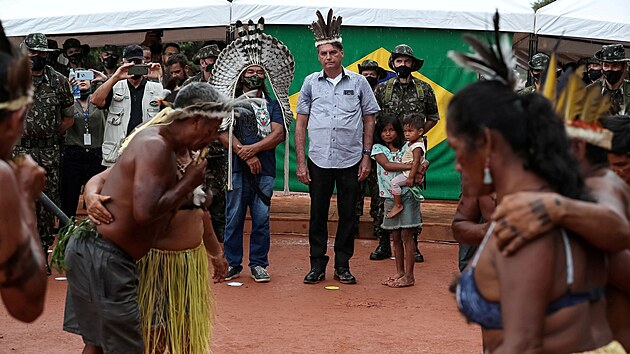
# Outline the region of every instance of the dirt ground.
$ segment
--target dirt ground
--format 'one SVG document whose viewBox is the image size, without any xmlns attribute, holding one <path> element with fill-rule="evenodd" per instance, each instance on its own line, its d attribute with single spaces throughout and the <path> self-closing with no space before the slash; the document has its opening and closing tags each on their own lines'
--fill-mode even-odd
<svg viewBox="0 0 630 354">
<path fill-rule="evenodd" d="M 251 278 L 247 268 L 236 281 L 244 283 L 242 287 L 230 287 L 224 283 L 213 286 L 218 303 L 213 344 L 213 353 L 478 353 L 482 351 L 479 327 L 467 324 L 456 308 L 454 297 L 447 289 L 456 271 L 457 245 L 422 242 L 420 247 L 427 261 L 416 266 L 416 285 L 410 288 L 393 289 L 380 285 L 381 281 L 395 272 L 394 260 L 371 261 L 367 258 L 378 242 L 370 240 L 356 240 L 355 255 L 351 261 L 351 269 L 358 280 L 358 285 L 342 285 L 332 279 L 332 264 L 328 265 L 326 281 L 316 285 L 306 285 L 301 282 L 308 269 L 308 241 L 306 237 L 272 236 L 269 271 L 273 280 L 266 284 L 257 284 Z M 61 331 L 66 287 L 67 282 L 54 280 L 54 274 L 49 279 L 46 307 L 42 316 L 32 324 L 22 324 L 9 317 L 4 307 L 0 305 L 0 353 L 79 353 L 83 347 L 80 337 Z M 340 285 L 340 290 L 325 290 L 326 285 Z M 332 245 L 329 241 L 329 255 L 332 255 Z"/>
</svg>

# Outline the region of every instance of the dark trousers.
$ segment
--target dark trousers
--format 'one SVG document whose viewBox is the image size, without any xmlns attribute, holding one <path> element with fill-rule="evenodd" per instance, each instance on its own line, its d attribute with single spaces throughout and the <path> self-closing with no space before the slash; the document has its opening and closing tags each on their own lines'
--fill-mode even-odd
<svg viewBox="0 0 630 354">
<path fill-rule="evenodd" d="M 68 217 L 72 217 L 76 215 L 77 208 L 82 186 L 93 176 L 103 171 L 105 167 L 101 165 L 102 155 L 100 148 L 87 149 L 76 146 L 66 146 L 63 151 L 61 176 L 60 181 L 61 209 Z"/>
<path fill-rule="evenodd" d="M 311 268 L 316 268 L 323 270 L 326 266 L 329 258 L 326 254 L 328 233 L 328 217 L 330 202 L 335 185 L 337 189 L 337 202 L 339 221 L 334 246 L 335 258 L 334 267 L 349 267 L 349 261 L 354 252 L 353 226 L 355 217 L 355 205 L 359 188 L 358 175 L 359 163 L 351 167 L 340 169 L 334 169 L 320 168 L 309 159 L 308 166 L 311 181 L 309 185 L 309 191 L 311 203 L 310 208 L 309 236 Z"/>
</svg>

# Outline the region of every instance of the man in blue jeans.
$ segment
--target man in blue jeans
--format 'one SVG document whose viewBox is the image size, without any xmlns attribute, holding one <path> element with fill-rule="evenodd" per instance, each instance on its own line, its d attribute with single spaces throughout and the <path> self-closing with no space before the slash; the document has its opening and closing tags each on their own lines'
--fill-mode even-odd
<svg viewBox="0 0 630 354">
<path fill-rule="evenodd" d="M 237 278 L 242 270 L 243 246 L 243 230 L 247 208 L 249 207 L 252 223 L 250 239 L 249 265 L 253 279 L 257 282 L 270 282 L 270 277 L 265 268 L 269 265 L 268 256 L 270 245 L 270 204 L 273 191 L 276 167 L 275 150 L 276 146 L 285 139 L 284 123 L 280 107 L 277 101 L 269 97 L 265 83 L 266 73 L 262 66 L 250 65 L 241 75 L 236 86 L 236 96 L 249 92 L 252 97 L 264 98 L 264 102 L 252 102 L 253 113 L 242 111 L 233 124 L 232 153 L 232 190 L 227 192 L 226 215 L 226 223 L 224 241 L 224 252 L 229 264 L 226 280 Z M 219 138 L 226 148 L 229 143 L 229 132 L 222 132 Z"/>
</svg>

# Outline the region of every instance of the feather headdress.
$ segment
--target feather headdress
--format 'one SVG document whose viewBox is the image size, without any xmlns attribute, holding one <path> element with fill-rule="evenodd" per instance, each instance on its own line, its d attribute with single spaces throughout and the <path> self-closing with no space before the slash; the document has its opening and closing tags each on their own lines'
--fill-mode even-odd
<svg viewBox="0 0 630 354">
<path fill-rule="evenodd" d="M 6 36 L 1 21 L 0 23 L 0 110 L 15 111 L 33 102 L 33 95 L 32 76 L 30 70 L 30 62 L 28 57 L 10 43 Z"/>
<path fill-rule="evenodd" d="M 556 80 L 556 66 L 555 53 L 553 53 L 545 72 L 545 79 L 542 85 L 542 94 L 551 101 L 558 116 L 564 120 L 567 134 L 571 139 L 580 139 L 590 144 L 609 150 L 612 146 L 613 133 L 602 127 L 599 121 L 608 111 L 610 104 L 610 98 L 601 94 L 600 87 L 596 85 L 587 88 L 578 73 L 580 70 L 573 71 L 569 70 L 562 75 L 559 80 Z"/>
<path fill-rule="evenodd" d="M 329 9 L 327 17 L 327 21 L 325 21 L 323 16 L 319 10 L 315 11 L 318 19 L 309 26 L 315 37 L 315 48 L 323 44 L 342 43 L 342 40 L 340 32 L 340 28 L 342 21 L 342 17 L 333 16 L 333 10 Z"/>
<path fill-rule="evenodd" d="M 489 43 L 485 43 L 473 36 L 465 33 L 462 38 L 471 46 L 473 53 L 469 54 L 453 51 L 449 51 L 447 55 L 458 65 L 480 74 L 487 80 L 496 80 L 513 89 L 517 81 L 514 72 L 516 62 L 513 55 L 509 37 L 505 34 L 501 35 L 499 31 L 499 14 L 497 10 L 493 19 L 495 44 Z"/>
<path fill-rule="evenodd" d="M 265 71 L 272 91 L 280 106 L 284 121 L 286 136 L 285 135 L 284 184 L 285 194 L 288 194 L 289 168 L 289 141 L 288 132 L 293 120 L 293 114 L 290 107 L 289 98 L 289 87 L 293 81 L 295 62 L 290 50 L 278 39 L 264 33 L 264 19 L 261 17 L 256 25 L 251 19 L 246 26 L 240 21 L 236 21 L 236 30 L 239 37 L 228 45 L 219 55 L 214 66 L 210 83 L 218 90 L 229 97 L 235 98 L 236 88 L 240 77 L 249 67 L 254 65 L 262 67 Z M 232 140 L 233 130 L 236 115 L 232 113 L 222 124 L 222 130 L 229 130 L 229 156 L 232 156 Z M 231 179 L 232 161 L 231 157 L 228 161 L 228 190 L 232 189 Z"/>
</svg>

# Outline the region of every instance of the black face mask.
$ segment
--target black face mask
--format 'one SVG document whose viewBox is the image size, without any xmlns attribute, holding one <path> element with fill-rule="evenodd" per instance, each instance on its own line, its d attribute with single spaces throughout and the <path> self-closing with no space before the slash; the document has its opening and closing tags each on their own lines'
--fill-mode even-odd
<svg viewBox="0 0 630 354">
<path fill-rule="evenodd" d="M 534 82 L 534 83 L 538 83 L 540 79 L 541 75 L 542 74 L 532 74 L 532 78 Z"/>
<path fill-rule="evenodd" d="M 116 68 L 117 64 L 117 58 L 111 56 L 104 59 L 103 60 L 103 66 L 108 69 L 112 69 Z"/>
<path fill-rule="evenodd" d="M 261 78 L 257 75 L 254 75 L 250 77 L 243 77 L 242 81 L 243 85 L 244 86 L 252 90 L 258 89 L 264 85 L 265 78 Z"/>
<path fill-rule="evenodd" d="M 623 70 L 613 71 L 615 70 L 604 70 L 603 73 L 608 83 L 612 84 L 616 84 L 621 78 L 623 74 Z"/>
<path fill-rule="evenodd" d="M 215 64 L 206 64 L 205 70 L 207 73 L 211 73 L 213 69 L 214 65 Z"/>
<path fill-rule="evenodd" d="M 80 53 L 76 53 L 68 57 L 70 63 L 75 64 L 75 65 L 80 63 L 82 59 L 82 55 Z"/>
<path fill-rule="evenodd" d="M 398 77 L 403 78 L 408 78 L 411 73 L 411 68 L 407 67 L 406 65 L 401 65 L 403 66 L 395 67 L 395 71 Z"/>
<path fill-rule="evenodd" d="M 366 77 L 366 78 L 372 89 L 377 85 L 378 81 L 378 79 L 374 77 Z"/>
<path fill-rule="evenodd" d="M 602 74 L 602 70 L 590 70 L 586 73 L 588 74 L 588 78 L 593 82 L 596 81 L 601 78 Z"/>
<path fill-rule="evenodd" d="M 31 66 L 32 71 L 38 71 L 43 70 L 46 65 L 47 61 L 46 58 L 44 58 L 40 56 L 34 56 L 29 59 L 31 59 L 32 67 Z"/>
<path fill-rule="evenodd" d="M 90 94 L 90 89 L 81 89 L 80 92 L 80 99 L 83 100 L 87 99 L 87 98 Z"/>
</svg>

